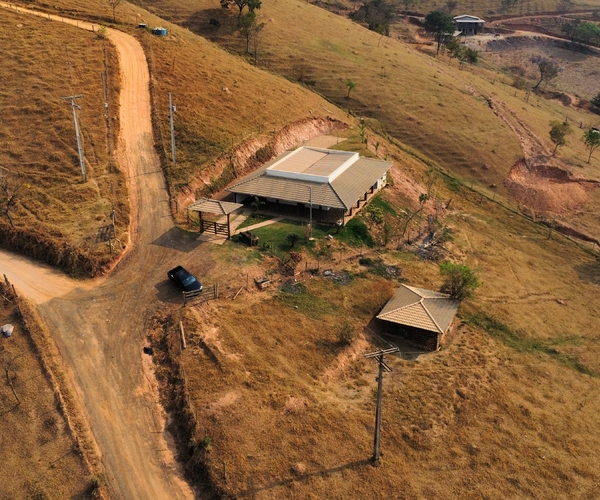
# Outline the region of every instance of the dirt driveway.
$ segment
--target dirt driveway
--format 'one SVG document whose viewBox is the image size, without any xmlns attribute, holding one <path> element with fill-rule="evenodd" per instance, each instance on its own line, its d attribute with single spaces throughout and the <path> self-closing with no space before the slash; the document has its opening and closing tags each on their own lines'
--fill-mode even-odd
<svg viewBox="0 0 600 500">
<path fill-rule="evenodd" d="M 210 264 L 199 261 L 198 243 L 180 239 L 171 219 L 163 175 L 154 149 L 151 124 L 148 67 L 142 48 L 134 38 L 118 31 L 108 30 L 108 36 L 117 49 L 120 58 L 122 92 L 120 98 L 121 133 L 118 146 L 119 164 L 128 174 L 133 220 L 131 229 L 132 241 L 125 257 L 108 277 L 84 283 L 71 280 L 59 272 L 14 254 L 0 251 L 0 273 L 6 274 L 19 291 L 38 304 L 40 313 L 53 335 L 62 354 L 100 450 L 112 499 L 168 499 L 193 498 L 192 490 L 182 478 L 169 443 L 170 436 L 165 429 L 165 415 L 158 402 L 158 394 L 150 360 L 142 354 L 146 323 L 164 298 L 176 299 L 178 294 L 166 285 L 166 270 L 173 264 L 187 265 L 199 274 Z M 91 24 L 78 21 L 78 27 L 91 29 Z"/>
</svg>

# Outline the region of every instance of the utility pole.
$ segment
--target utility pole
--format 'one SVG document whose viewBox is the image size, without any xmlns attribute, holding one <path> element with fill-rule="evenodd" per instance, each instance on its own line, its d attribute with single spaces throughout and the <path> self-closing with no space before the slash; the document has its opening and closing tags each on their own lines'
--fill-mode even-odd
<svg viewBox="0 0 600 500">
<path fill-rule="evenodd" d="M 62 97 L 60 99 L 66 100 L 70 100 L 72 108 L 74 122 L 76 135 L 79 158 L 83 181 L 86 182 L 86 171 L 81 140 L 78 123 L 77 119 L 76 108 L 80 110 L 81 106 L 75 103 L 75 99 L 82 98 L 82 95 L 72 95 L 74 96 Z"/>
<path fill-rule="evenodd" d="M 176 107 L 172 103 L 172 97 L 170 92 L 169 94 L 169 99 L 170 119 L 171 137 L 172 157 L 172 161 L 174 166 L 176 166 L 176 150 L 174 130 L 173 112 L 176 111 Z"/>
<path fill-rule="evenodd" d="M 312 207 L 313 209 L 312 200 L 312 186 L 309 186 L 309 202 L 310 206 L 309 211 L 309 241 L 312 237 L 312 229 L 313 225 L 312 216 Z"/>
<path fill-rule="evenodd" d="M 399 348 L 395 346 L 392 347 L 387 349 L 382 349 L 372 353 L 364 354 L 364 357 L 368 359 L 376 358 L 379 365 L 379 374 L 377 379 L 378 383 L 376 417 L 374 441 L 374 453 L 372 459 L 376 465 L 380 459 L 380 433 L 381 413 L 382 389 L 383 375 L 384 371 L 389 372 L 393 370 L 384 362 L 384 355 L 399 352 Z"/>
</svg>

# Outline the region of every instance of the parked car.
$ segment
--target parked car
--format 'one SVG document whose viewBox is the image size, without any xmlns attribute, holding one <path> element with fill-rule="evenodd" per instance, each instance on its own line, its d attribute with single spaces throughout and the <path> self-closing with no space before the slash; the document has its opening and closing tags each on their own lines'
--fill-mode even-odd
<svg viewBox="0 0 600 500">
<path fill-rule="evenodd" d="M 197 278 L 181 266 L 177 266 L 167 272 L 169 279 L 184 291 L 200 291 L 203 289 L 202 285 Z"/>
</svg>

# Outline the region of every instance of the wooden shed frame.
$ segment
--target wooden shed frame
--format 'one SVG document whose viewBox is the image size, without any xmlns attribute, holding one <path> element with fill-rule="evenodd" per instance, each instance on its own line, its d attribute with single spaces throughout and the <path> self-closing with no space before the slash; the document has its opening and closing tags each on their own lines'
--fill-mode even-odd
<svg viewBox="0 0 600 500">
<path fill-rule="evenodd" d="M 204 198 L 202 198 L 186 208 L 189 223 L 190 219 L 190 211 L 198 213 L 199 221 L 199 231 L 201 234 L 205 232 L 211 232 L 216 235 L 219 234 L 225 236 L 230 240 L 231 234 L 230 215 L 243 207 L 242 204 Z M 222 217 L 226 216 L 226 222 L 212 221 L 204 220 L 203 213 L 208 213 Z"/>
</svg>

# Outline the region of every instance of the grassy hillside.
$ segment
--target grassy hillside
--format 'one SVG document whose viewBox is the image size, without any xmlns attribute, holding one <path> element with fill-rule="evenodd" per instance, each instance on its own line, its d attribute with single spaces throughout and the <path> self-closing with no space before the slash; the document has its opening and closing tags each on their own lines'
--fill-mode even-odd
<svg viewBox="0 0 600 500">
<path fill-rule="evenodd" d="M 216 263 L 203 282 L 221 284 L 222 300 L 199 307 L 161 311 L 153 334 L 166 393 L 173 390 L 177 422 L 187 427 L 183 448 L 192 475 L 202 469 L 223 490 L 237 497 L 276 498 L 465 498 L 592 498 L 599 479 L 597 419 L 600 368 L 597 325 L 600 266 L 590 244 L 586 250 L 455 182 L 440 175 L 426 213 L 452 200 L 442 219 L 452 237 L 444 255 L 473 267 L 484 283 L 474 300 L 462 303 L 460 327 L 439 352 L 416 357 L 403 345 L 404 357 L 388 358 L 395 371 L 385 381 L 381 467 L 370 466 L 374 412 L 375 368 L 362 359 L 362 353 L 383 345 L 373 332 L 372 318 L 401 282 L 384 271 L 388 265 L 399 269 L 402 281 L 436 290 L 441 282 L 436 264 L 416 257 L 414 247 L 400 237 L 366 254 L 376 265 L 360 265 L 358 248 L 347 247 L 334 236 L 331 255 L 321 265 L 343 275 L 340 283 L 311 273 L 296 277 L 303 283 L 280 287 L 277 261 L 266 252 L 244 248 L 236 243 L 202 247 Z M 347 115 L 308 90 L 270 73 L 276 72 L 309 86 L 366 121 L 372 150 L 376 140 L 395 163 L 394 181 L 381 196 L 400 222 L 405 209 L 413 210 L 430 164 L 499 199 L 506 198 L 503 182 L 526 140 L 536 136 L 549 148 L 548 121 L 565 116 L 563 105 L 516 91 L 498 65 L 459 70 L 454 62 L 424 54 L 411 47 L 379 36 L 307 3 L 266 1 L 259 13 L 266 25 L 259 50 L 259 70 L 186 31 L 167 24 L 172 35 L 160 40 L 133 28 L 139 19 L 156 26 L 164 21 L 126 4 L 118 8 L 118 18 L 145 43 L 153 71 L 153 85 L 163 158 L 168 166 L 168 91 L 175 96 L 180 167 L 170 172 L 174 189 L 183 189 L 204 173 L 214 156 L 230 153 L 232 145 L 312 114 L 351 121 Z M 242 44 L 225 16 L 218 30 L 207 19 L 225 15 L 216 2 L 201 4 L 182 1 L 145 3 L 238 52 Z M 53 4 L 104 18 L 111 17 L 106 5 L 79 1 L 58 0 Z M 274 277 L 270 292 L 244 293 L 247 278 L 264 274 Z M 582 146 L 574 139 L 559 154 L 575 166 L 584 155 Z M 354 329 L 360 337 L 346 347 L 339 340 L 342 325 Z M 188 350 L 179 349 L 179 320 L 188 334 Z M 577 213 L 590 225 L 598 215 L 588 206 Z M 577 171 L 598 180 L 597 162 Z M 588 121 L 591 115 L 568 108 L 572 120 Z M 347 99 L 346 78 L 358 83 Z M 305 258 L 314 264 L 317 255 L 302 247 Z"/>
<path fill-rule="evenodd" d="M 62 498 L 80 499 L 89 498 L 98 485 L 98 476 L 94 479 L 90 468 L 82 454 L 85 443 L 73 434 L 73 425 L 78 423 L 70 408 L 62 407 L 68 392 L 56 386 L 57 376 L 55 361 L 42 360 L 40 352 L 46 344 L 39 326 L 33 319 L 29 307 L 20 300 L 15 299 L 2 281 L 0 288 L 2 299 L 0 303 L 0 323 L 14 325 L 13 335 L 9 338 L 1 337 L 0 361 L 4 380 L 0 387 L 0 412 L 3 424 L 0 430 L 0 452 L 5 468 L 15 473 L 5 474 L 0 482 L 0 498 L 35 498 L 39 499 Z M 48 373 L 49 365 L 53 371 L 53 376 Z"/>
<path fill-rule="evenodd" d="M 216 263 L 206 282 L 219 282 L 223 300 L 162 315 L 154 333 L 157 347 L 170 353 L 172 365 L 158 369 L 164 378 L 183 364 L 186 384 L 174 386 L 176 403 L 190 406 L 177 414 L 180 423 L 187 422 L 195 452 L 188 465 L 192 473 L 206 463 L 209 477 L 235 498 L 369 498 L 374 495 L 378 498 L 557 498 L 590 496 L 598 479 L 597 435 L 592 431 L 599 408 L 594 395 L 600 388 L 596 323 L 597 303 L 581 298 L 597 294 L 600 272 L 597 259 L 570 242 L 490 203 L 482 202 L 467 189 L 451 193 L 440 181 L 435 188 L 439 199 L 453 198 L 453 207 L 446 216 L 454 240 L 447 245 L 453 256 L 473 266 L 484 283 L 473 301 L 464 302 L 459 313 L 463 323 L 439 352 L 416 356 L 414 347 L 402 345 L 403 356 L 386 358 L 394 370 L 385 380 L 382 431 L 382 464 L 376 468 L 370 465 L 375 404 L 375 365 L 362 359 L 362 353 L 384 345 L 373 332 L 377 327 L 371 320 L 400 283 L 380 268 L 359 264 L 359 249 L 346 247 L 334 238 L 332 259 L 324 258 L 320 265 L 347 279 L 336 282 L 321 275 L 299 273 L 296 284 L 280 282 L 276 262 L 265 252 L 260 256 L 235 243 L 208 248 Z M 401 281 L 437 290 L 441 282 L 436 265 L 392 248 L 369 251 L 362 256 L 400 269 Z M 245 283 L 247 271 L 251 277 L 263 272 L 273 279 L 272 291 L 235 294 Z M 395 183 L 382 194 L 393 207 L 404 206 L 402 187 Z M 342 328 L 353 328 L 360 336 L 349 347 L 339 341 Z M 184 323 L 188 348 L 182 352 L 179 348 L 179 320 Z M 312 268 L 316 256 L 300 248 Z"/>
<path fill-rule="evenodd" d="M 5 243 L 41 258 L 48 257 L 50 262 L 72 269 L 75 261 L 85 261 L 88 273 L 111 257 L 107 244 L 95 245 L 97 227 L 107 223 L 114 205 L 121 228 L 126 227 L 129 215 L 123 176 L 110 167 L 109 138 L 105 116 L 101 72 L 108 71 L 108 89 L 112 116 L 118 116 L 118 64 L 112 49 L 94 34 L 68 26 L 14 13 L 3 9 L 3 21 L 11 28 L 0 32 L 0 40 L 5 56 L 0 73 L 3 83 L 0 98 L 3 119 L 0 123 L 0 174 L 8 176 L 12 187 L 10 193 L 20 186 L 16 200 L 9 213 L 16 227 L 12 231 L 8 218 L 3 215 L 0 221 Z M 81 106 L 78 116 L 85 155 L 88 181 L 82 182 L 71 105 L 60 98 L 71 95 L 84 95 L 78 102 Z M 110 140 L 113 148 L 118 128 L 118 119 L 112 119 Z M 45 242 L 43 248 L 32 248 Z"/>
</svg>

